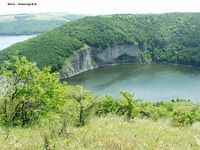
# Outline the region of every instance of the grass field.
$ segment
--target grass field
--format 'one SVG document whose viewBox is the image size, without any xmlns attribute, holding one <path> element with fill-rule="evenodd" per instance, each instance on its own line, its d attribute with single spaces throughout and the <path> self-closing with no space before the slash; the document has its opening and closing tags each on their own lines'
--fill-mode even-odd
<svg viewBox="0 0 200 150">
<path fill-rule="evenodd" d="M 95 118 L 97 117 L 92 118 L 86 126 L 81 128 L 69 126 L 66 128 L 66 132 L 59 134 L 61 128 L 60 123 L 55 121 L 56 118 L 46 124 L 40 126 L 35 126 L 27 128 L 9 128 L 11 129 L 0 127 L 0 145 L 1 149 L 16 149 L 25 150 L 46 149 L 67 149 L 88 149 L 92 150 L 96 149 L 103 150 L 129 150 L 127 149 L 135 150 L 158 150 L 162 149 L 167 150 L 200 150 L 200 123 L 196 123 L 191 126 L 187 127 L 183 127 L 177 128 L 171 126 L 169 121 L 163 120 L 154 121 L 146 119 L 136 119 L 128 122 L 122 117 L 114 116 L 110 115 L 106 117 Z"/>
</svg>

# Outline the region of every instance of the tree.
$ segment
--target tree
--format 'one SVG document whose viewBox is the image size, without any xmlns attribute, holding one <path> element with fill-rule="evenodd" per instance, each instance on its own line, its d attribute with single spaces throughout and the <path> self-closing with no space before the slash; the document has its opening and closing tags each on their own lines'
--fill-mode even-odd
<svg viewBox="0 0 200 150">
<path fill-rule="evenodd" d="M 94 95 L 89 91 L 84 89 L 83 86 L 77 86 L 73 88 L 71 88 L 71 91 L 68 97 L 69 98 L 73 100 L 76 104 L 73 105 L 78 106 L 78 109 L 76 109 L 78 113 L 78 126 L 84 126 L 86 122 L 86 120 L 92 111 L 93 108 L 97 105 L 98 101 L 97 102 L 97 97 Z"/>
<path fill-rule="evenodd" d="M 58 73 L 50 73 L 51 69 L 50 67 L 46 67 L 42 70 L 38 69 L 35 63 L 30 62 L 24 57 L 19 58 L 17 55 L 14 55 L 10 61 L 5 61 L 0 71 L 0 75 L 1 77 L 0 82 L 1 92 L 0 94 L 2 98 L 0 103 L 1 107 L 1 119 L 4 123 L 14 125 L 21 125 L 23 126 L 27 124 L 36 120 L 47 113 L 49 111 L 58 109 L 60 105 L 64 102 L 64 86 L 59 82 Z"/>
<path fill-rule="evenodd" d="M 132 117 L 133 101 L 133 94 L 131 94 L 127 92 L 121 92 L 121 95 L 125 98 L 126 104 L 125 109 L 126 107 L 127 120 L 130 120 Z"/>
</svg>

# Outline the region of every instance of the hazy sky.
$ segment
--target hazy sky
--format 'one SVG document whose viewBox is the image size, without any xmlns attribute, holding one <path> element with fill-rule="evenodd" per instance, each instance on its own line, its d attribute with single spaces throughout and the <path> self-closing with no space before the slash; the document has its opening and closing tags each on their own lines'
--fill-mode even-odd
<svg viewBox="0 0 200 150">
<path fill-rule="evenodd" d="M 63 12 L 83 14 L 105 14 L 128 13 L 152 13 L 175 12 L 200 12 L 200 0 L 0 0 L 0 15 L 7 14 L 28 13 L 51 12 Z M 37 3 L 37 6 L 8 6 L 7 3 L 10 2 L 16 2 L 14 3 L 22 2 L 32 2 Z"/>
</svg>

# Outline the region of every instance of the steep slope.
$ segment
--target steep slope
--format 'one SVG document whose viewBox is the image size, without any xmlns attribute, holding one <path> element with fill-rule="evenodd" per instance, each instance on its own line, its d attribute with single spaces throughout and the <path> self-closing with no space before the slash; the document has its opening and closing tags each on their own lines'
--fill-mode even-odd
<svg viewBox="0 0 200 150">
<path fill-rule="evenodd" d="M 36 37 L 24 42 L 18 43 L 0 52 L 0 64 L 4 59 L 9 59 L 10 55 L 13 51 L 18 50 L 20 55 L 26 55 L 30 61 L 36 61 L 39 67 L 43 67 L 51 64 L 53 71 L 60 71 L 64 78 L 65 77 L 102 65 L 117 63 L 139 63 L 162 62 L 199 66 L 200 66 L 200 13 L 171 13 L 169 14 L 163 14 L 155 15 L 151 14 L 143 15 L 120 15 L 106 16 L 86 17 L 82 19 L 68 23 L 63 26 Z"/>
</svg>

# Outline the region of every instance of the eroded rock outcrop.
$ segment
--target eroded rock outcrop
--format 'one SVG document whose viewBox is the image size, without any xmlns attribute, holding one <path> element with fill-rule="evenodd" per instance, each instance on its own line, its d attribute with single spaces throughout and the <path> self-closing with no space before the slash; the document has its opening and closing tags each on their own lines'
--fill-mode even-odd
<svg viewBox="0 0 200 150">
<path fill-rule="evenodd" d="M 142 58 L 140 48 L 136 45 L 119 45 L 111 47 L 109 46 L 106 48 L 99 47 L 97 48 L 92 48 L 90 47 L 86 49 L 78 51 L 78 52 L 67 59 L 64 65 L 62 70 L 60 72 L 60 78 L 63 79 L 80 73 L 101 66 L 109 65 L 114 64 L 119 64 L 138 63 L 146 63 Z"/>
</svg>

